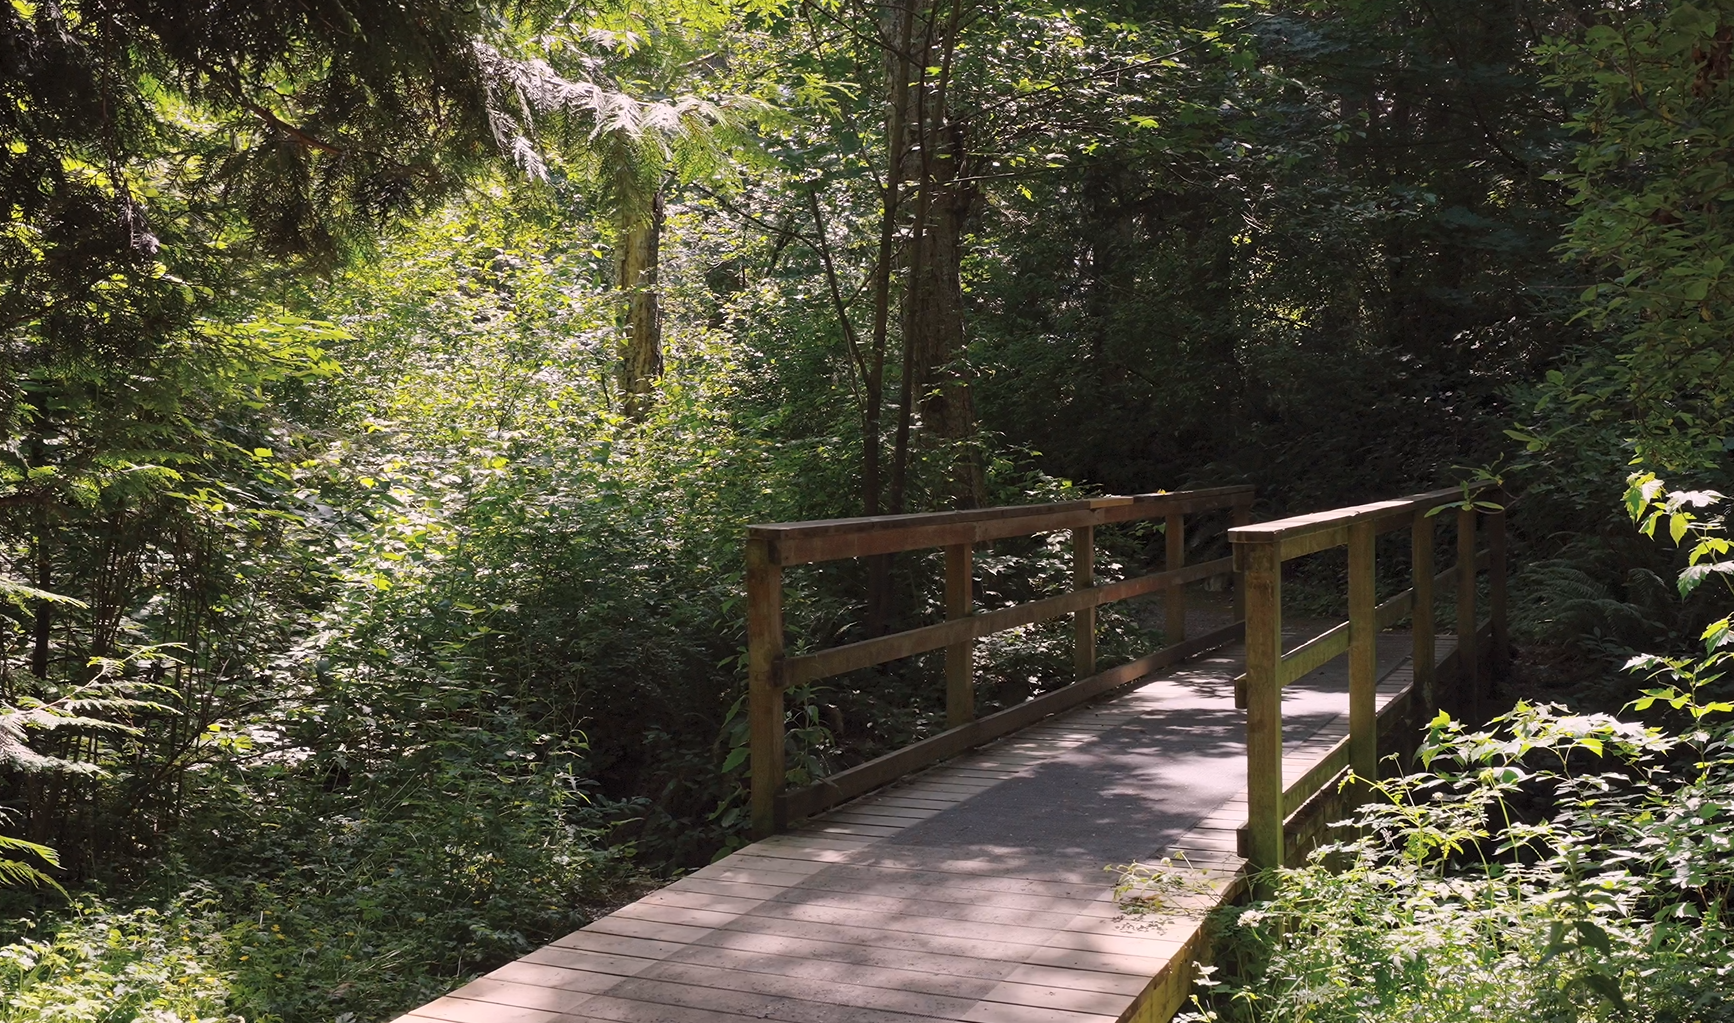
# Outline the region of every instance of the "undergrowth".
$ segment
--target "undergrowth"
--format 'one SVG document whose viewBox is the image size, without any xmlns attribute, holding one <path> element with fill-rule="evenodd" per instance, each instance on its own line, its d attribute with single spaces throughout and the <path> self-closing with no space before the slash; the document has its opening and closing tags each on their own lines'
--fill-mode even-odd
<svg viewBox="0 0 1734 1023">
<path fill-rule="evenodd" d="M 1734 727 L 1727 669 L 1734 660 L 1734 633 L 1727 615 L 1702 628 L 1695 651 L 1629 657 L 1624 668 L 1645 680 L 1621 716 L 1574 713 L 1559 705 L 1524 702 L 1480 731 L 1441 716 L 1433 721 L 1409 775 L 1372 784 L 1372 796 L 1344 828 L 1351 837 L 1318 850 L 1305 866 L 1272 872 L 1264 900 L 1224 910 L 1218 918 L 1217 962 L 1184 1020 L 1274 1023 L 1480 1021 L 1649 1021 L 1669 1023 L 1734 1019 L 1734 933 L 1727 916 L 1734 887 Z M 1677 589 L 1688 597 L 1706 580 L 1734 574 L 1724 522 L 1703 512 L 1724 500 L 1715 493 L 1669 493 L 1650 475 L 1633 477 L 1626 507 L 1647 536 L 1662 527 L 1687 554 Z"/>
</svg>

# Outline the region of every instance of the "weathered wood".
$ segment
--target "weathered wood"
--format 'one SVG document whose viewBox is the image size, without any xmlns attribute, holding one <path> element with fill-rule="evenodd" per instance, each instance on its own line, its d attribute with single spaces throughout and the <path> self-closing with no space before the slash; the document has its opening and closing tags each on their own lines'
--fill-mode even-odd
<svg viewBox="0 0 1734 1023">
<path fill-rule="evenodd" d="M 1487 515 L 1489 591 L 1489 614 L 1491 626 L 1491 648 L 1493 671 L 1496 676 L 1504 675 L 1510 660 L 1510 648 L 1507 615 L 1508 611 L 1506 513 L 1502 510 Z"/>
<path fill-rule="evenodd" d="M 946 701 L 948 726 L 954 727 L 974 719 L 974 640 L 968 639 L 945 647 Z M 946 547 L 946 599 L 948 620 L 965 619 L 973 614 L 972 580 L 973 568 L 972 547 L 966 543 Z"/>
<path fill-rule="evenodd" d="M 1375 610 L 1376 627 L 1379 631 L 1383 631 L 1395 625 L 1412 612 L 1414 601 L 1414 589 L 1407 589 L 1378 604 Z"/>
<path fill-rule="evenodd" d="M 1435 689 L 1435 578 L 1434 574 L 1435 518 L 1424 511 L 1416 511 L 1412 517 L 1411 530 L 1411 554 L 1413 587 L 1412 642 L 1412 663 L 1414 667 L 1414 686 L 1418 696 L 1421 715 L 1428 719 L 1439 709 Z"/>
<path fill-rule="evenodd" d="M 1233 618 L 1238 621 L 1243 621 L 1246 615 L 1245 598 L 1245 580 L 1243 574 L 1236 572 L 1233 582 Z M 1243 527 L 1251 523 L 1251 506 L 1250 499 L 1244 503 L 1237 502 L 1232 509 L 1231 516 L 1231 528 Z"/>
<path fill-rule="evenodd" d="M 1351 736 L 1345 735 L 1330 748 L 1326 754 L 1293 783 L 1285 787 L 1283 795 L 1283 814 L 1286 819 L 1294 814 L 1322 787 L 1351 765 Z"/>
<path fill-rule="evenodd" d="M 1076 706 L 1200 652 L 1240 639 L 1243 629 L 1240 622 L 1103 671 L 1091 677 L 941 733 L 826 778 L 810 786 L 784 793 L 779 799 L 782 820 L 793 822 L 897 780 L 902 776 L 1018 730 L 1045 717 Z"/>
<path fill-rule="evenodd" d="M 1356 776 L 1370 781 L 1376 779 L 1378 762 L 1376 708 L 1377 639 L 1376 606 L 1375 534 L 1372 521 L 1360 521 L 1352 525 L 1348 553 L 1348 594 L 1350 637 L 1349 662 L 1350 760 Z"/>
<path fill-rule="evenodd" d="M 1280 541 L 1235 538 L 1237 560 L 1244 568 L 1247 585 L 1246 664 L 1248 825 L 1250 834 L 1248 858 L 1257 869 L 1280 867 L 1283 854 L 1281 691 L 1279 676 L 1282 637 Z"/>
<path fill-rule="evenodd" d="M 1082 679 L 1094 674 L 1097 655 L 1096 644 L 1097 617 L 1095 607 L 1081 609 L 1074 613 L 1073 636 L 1075 679 Z M 1072 583 L 1074 590 L 1087 590 L 1095 585 L 1094 569 L 1095 551 L 1093 527 L 1085 526 L 1073 529 L 1073 576 Z"/>
<path fill-rule="evenodd" d="M 1463 488 L 1459 487 L 1413 495 L 1401 498 L 1336 509 L 1235 528 L 1231 532 L 1231 539 L 1238 537 L 1251 542 L 1281 542 L 1284 560 L 1347 543 L 1346 528 L 1353 523 L 1370 521 L 1376 533 L 1407 526 L 1413 513 L 1458 502 L 1463 499 Z M 1335 540 L 1317 545 L 1289 542 L 1316 535 L 1331 537 Z M 1470 493 L 1476 493 L 1492 484 L 1484 483 L 1470 486 Z"/>
<path fill-rule="evenodd" d="M 1171 514 L 1221 509 L 1249 500 L 1253 490 L 1248 485 L 1043 504 L 911 515 L 897 515 L 749 526 L 747 535 L 768 541 L 772 559 L 783 566 L 967 543 L 974 543 L 1051 531 L 1161 517 Z"/>
<path fill-rule="evenodd" d="M 1478 652 L 1476 648 L 1476 600 L 1477 578 L 1476 526 L 1477 514 L 1473 509 L 1459 508 L 1457 514 L 1457 634 L 1460 669 L 1457 680 L 1461 697 L 1461 715 L 1473 726 L 1483 722 L 1483 711 Z"/>
<path fill-rule="evenodd" d="M 1169 571 L 1177 571 L 1185 566 L 1185 517 L 1180 514 L 1171 514 L 1166 517 L 1165 530 L 1165 568 Z M 1184 586 L 1174 586 L 1166 592 L 1166 639 L 1169 644 L 1181 642 L 1186 638 L 1186 595 Z"/>
<path fill-rule="evenodd" d="M 750 742 L 751 808 L 752 833 L 759 838 L 777 831 L 777 796 L 784 784 L 784 699 L 775 673 L 783 652 L 782 569 L 772 561 L 767 540 L 749 539 L 746 552 L 748 639 L 748 705 Z"/>
<path fill-rule="evenodd" d="M 837 647 L 785 660 L 780 680 L 784 688 L 933 650 L 1036 622 L 1053 619 L 1087 608 L 1138 596 L 1230 571 L 1232 559 L 1224 558 L 1171 572 L 1151 573 L 1010 607 Z"/>
<path fill-rule="evenodd" d="M 1350 646 L 1350 623 L 1343 622 L 1304 642 L 1281 656 L 1278 673 L 1279 686 L 1285 686 L 1308 674 L 1349 650 Z"/>
</svg>

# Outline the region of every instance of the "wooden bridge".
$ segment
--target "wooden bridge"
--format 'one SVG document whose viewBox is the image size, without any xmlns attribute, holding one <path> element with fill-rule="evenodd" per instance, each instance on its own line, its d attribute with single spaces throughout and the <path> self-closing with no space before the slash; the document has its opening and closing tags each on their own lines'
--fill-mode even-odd
<svg viewBox="0 0 1734 1023">
<path fill-rule="evenodd" d="M 1376 777 L 1382 755 L 1403 751 L 1441 702 L 1469 721 L 1482 718 L 1488 675 L 1506 661 L 1504 511 L 1483 488 L 1456 489 L 1251 525 L 1252 489 L 1238 487 L 962 512 L 752 527 L 747 547 L 754 844 L 401 1018 L 401 1023 L 730 1023 L 767 1019 L 801 1023 L 1103 1023 L 1169 1020 L 1191 994 L 1195 964 L 1209 955 L 1205 921 L 1210 909 L 1243 895 L 1261 867 L 1297 862 L 1358 794 L 1344 774 Z M 799 790 L 784 789 L 784 691 L 795 685 L 942 648 L 945 652 L 948 730 Z M 800 656 L 785 656 L 781 610 L 784 566 L 940 547 L 945 550 L 947 621 Z M 991 715 L 974 714 L 973 642 L 992 632 L 1072 615 L 1078 681 Z M 970 594 L 974 545 L 1068 529 L 1076 556 L 1070 593 L 979 613 Z M 1284 563 L 1346 546 L 1348 621 L 1283 625 L 1281 590 Z M 1164 590 L 1168 647 L 1097 672 L 1095 608 Z M 1095 580 L 1095 529 L 1152 518 L 1165 521 L 1167 564 L 1163 570 L 1105 583 Z M 1376 593 L 1378 536 L 1407 530 L 1412 586 L 1380 602 Z M 1233 556 L 1187 566 L 1187 518 L 1227 521 Z M 1188 613 L 1185 584 L 1234 574 L 1233 616 Z M 1456 589 L 1455 634 L 1435 637 L 1434 593 Z M 1435 575 L 1436 523 L 1454 524 L 1456 564 Z M 1477 626 L 1478 575 L 1485 570 L 1488 617 Z M 1384 631 L 1412 617 L 1408 633 Z"/>
</svg>

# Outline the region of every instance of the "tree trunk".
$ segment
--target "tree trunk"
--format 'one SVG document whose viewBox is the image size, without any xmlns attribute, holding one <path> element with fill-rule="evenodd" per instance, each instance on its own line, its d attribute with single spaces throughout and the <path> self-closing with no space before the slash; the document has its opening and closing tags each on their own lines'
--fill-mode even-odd
<svg viewBox="0 0 1734 1023">
<path fill-rule="evenodd" d="M 661 324 L 657 282 L 660 236 L 664 221 L 664 201 L 660 189 L 654 196 L 648 214 L 623 218 L 618 246 L 617 284 L 625 298 L 624 313 L 626 333 L 621 352 L 620 383 L 624 413 L 634 421 L 642 421 L 648 411 L 655 384 L 663 371 Z"/>
<path fill-rule="evenodd" d="M 977 508 L 986 502 L 985 472 L 977 439 L 969 372 L 965 359 L 964 307 L 960 272 L 963 253 L 963 231 L 976 197 L 973 187 L 956 181 L 965 156 L 964 132 L 958 123 L 936 126 L 927 139 L 936 148 L 924 186 L 929 194 L 925 207 L 926 221 L 910 240 L 909 281 L 903 295 L 902 326 L 909 354 L 906 370 L 922 430 L 952 458 L 951 500 L 956 508 Z"/>
<path fill-rule="evenodd" d="M 909 92 L 906 119 L 915 143 L 904 177 L 916 183 L 914 218 L 904 248 L 905 283 L 900 318 L 903 337 L 902 399 L 893 453 L 891 511 L 904 511 L 914 415 L 919 408 L 921 435 L 943 447 L 953 463 L 951 497 L 956 508 L 978 507 L 985 502 L 985 479 L 964 355 L 963 303 L 960 276 L 963 231 L 977 192 L 966 180 L 967 148 L 965 126 L 950 117 L 948 106 L 963 0 L 932 0 L 926 8 L 921 41 L 914 52 L 921 57 L 917 82 Z"/>
</svg>

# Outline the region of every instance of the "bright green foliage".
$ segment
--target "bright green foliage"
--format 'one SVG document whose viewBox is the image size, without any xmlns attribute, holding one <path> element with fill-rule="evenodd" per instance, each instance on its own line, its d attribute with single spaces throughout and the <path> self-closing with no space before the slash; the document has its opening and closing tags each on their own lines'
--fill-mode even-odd
<svg viewBox="0 0 1734 1023">
<path fill-rule="evenodd" d="M 99 900 L 84 898 L 73 908 L 69 920 L 49 935 L 25 937 L 0 950 L 0 1019 L 12 1023 L 130 1023 L 136 1019 L 180 1023 L 238 1023 L 242 1018 L 230 1011 L 229 997 L 235 978 L 231 969 L 232 947 L 212 909 L 208 894 L 195 891 L 172 899 L 163 909 L 119 910 Z"/>
<path fill-rule="evenodd" d="M 1417 773 L 1374 784 L 1375 797 L 1356 815 L 1361 837 L 1321 850 L 1306 867 L 1278 872 L 1273 899 L 1230 912 L 1220 942 L 1229 970 L 1187 1019 L 1356 1021 L 1405 1020 L 1720 1020 L 1734 1014 L 1734 930 L 1726 916 L 1734 880 L 1729 814 L 1734 812 L 1734 706 L 1727 677 L 1730 639 L 1727 592 L 1719 595 L 1723 616 L 1703 631 L 1701 654 L 1633 657 L 1625 666 L 1658 682 L 1628 706 L 1659 725 L 1524 703 L 1476 733 L 1440 714 L 1416 756 Z M 1696 516 L 1723 499 L 1707 492 L 1671 493 L 1651 474 L 1635 474 L 1626 497 L 1626 509 L 1647 535 L 1664 523 L 1675 542 L 1695 536 L 1692 564 L 1679 576 L 1682 594 L 1698 587 L 1692 569 L 1729 549 L 1725 523 Z"/>
<path fill-rule="evenodd" d="M 1586 317 L 1608 341 L 1581 351 L 1574 367 L 1548 375 L 1547 400 L 1568 405 L 1561 426 L 1575 422 L 1579 431 L 1610 429 L 1632 442 L 1635 456 L 1665 471 L 1700 471 L 1726 465 L 1734 446 L 1734 354 L 1728 338 L 1734 319 L 1734 238 L 1726 221 L 1734 183 L 1724 151 L 1734 139 L 1734 81 L 1730 77 L 1734 5 L 1711 0 L 1625 10 L 1587 29 L 1580 38 L 1558 41 L 1547 49 L 1557 77 L 1572 99 L 1572 126 L 1585 136 L 1572 169 L 1563 173 L 1578 213 L 1566 235 L 1567 254 L 1593 267 L 1599 280 L 1583 294 Z"/>
<path fill-rule="evenodd" d="M 1486 732 L 1469 733 L 1442 716 L 1419 752 L 1422 772 L 1378 785 L 1379 797 L 1357 817 L 1366 837 L 1326 849 L 1307 867 L 1281 871 L 1273 899 L 1228 913 L 1222 934 L 1229 975 L 1211 991 L 1211 1008 L 1184 1019 L 1359 1021 L 1700 1020 L 1727 1018 L 1734 965 L 1734 934 L 1723 914 L 1733 883 L 1725 816 L 1734 794 L 1734 749 L 1727 724 L 1676 739 L 1637 724 L 1521 704 Z"/>
</svg>

